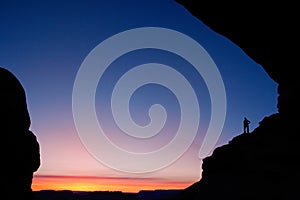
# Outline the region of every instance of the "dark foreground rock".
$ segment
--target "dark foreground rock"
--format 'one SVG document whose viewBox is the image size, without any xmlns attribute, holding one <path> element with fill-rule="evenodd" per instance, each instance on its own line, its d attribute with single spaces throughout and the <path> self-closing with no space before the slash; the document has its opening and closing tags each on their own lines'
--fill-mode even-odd
<svg viewBox="0 0 300 200">
<path fill-rule="evenodd" d="M 300 87 L 297 69 L 298 60 L 293 47 L 298 40 L 297 21 L 299 13 L 296 6 L 289 2 L 273 2 L 269 4 L 263 4 L 258 1 L 243 1 L 230 4 L 228 2 L 184 0 L 176 0 L 196 17 L 213 30 L 225 36 L 239 46 L 256 62 L 261 65 L 274 81 L 278 83 L 278 112 L 263 119 L 260 124 L 252 133 L 240 135 L 234 138 L 227 144 L 215 149 L 212 155 L 203 160 L 203 166 L 202 179 L 184 190 L 175 199 L 199 199 L 203 200 L 226 199 L 236 200 L 241 199 L 280 199 L 284 200 L 295 199 L 300 199 L 297 189 L 300 176 L 300 166 L 298 162 L 300 158 L 298 147 L 300 141 L 298 125 L 300 121 L 299 113 L 300 109 L 300 98 L 298 94 Z"/>
</svg>

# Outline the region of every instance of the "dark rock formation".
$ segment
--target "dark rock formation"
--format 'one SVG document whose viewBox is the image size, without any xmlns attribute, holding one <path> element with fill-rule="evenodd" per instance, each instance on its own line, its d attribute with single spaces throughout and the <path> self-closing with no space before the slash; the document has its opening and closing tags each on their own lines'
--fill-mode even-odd
<svg viewBox="0 0 300 200">
<path fill-rule="evenodd" d="M 180 192 L 180 190 L 144 190 L 140 191 L 137 193 L 131 193 L 116 191 L 105 191 L 83 192 L 78 192 L 66 190 L 59 191 L 49 190 L 42 190 L 40 191 L 35 191 L 35 199 L 38 200 L 122 200 L 166 200 L 169 198 L 174 196 Z"/>
<path fill-rule="evenodd" d="M 227 144 L 215 149 L 212 156 L 205 158 L 202 165 L 203 171 L 201 180 L 183 191 L 179 199 L 259 199 L 294 199 L 299 196 L 297 182 L 300 177 L 300 165 L 298 161 L 299 157 L 297 149 L 299 137 L 294 131 L 292 127 L 281 119 L 280 114 L 275 114 L 263 119 L 260 124 L 252 133 L 246 134 L 242 134 L 234 138 Z"/>
<path fill-rule="evenodd" d="M 300 106 L 298 104 L 300 96 L 295 94 L 300 88 L 296 64 L 298 60 L 295 49 L 297 48 L 298 34 L 298 23 L 299 13 L 296 4 L 290 1 L 286 2 L 275 2 L 263 4 L 259 1 L 241 1 L 230 4 L 226 1 L 216 1 L 212 0 L 203 2 L 195 0 L 176 0 L 184 6 L 195 16 L 214 31 L 223 35 L 242 48 L 245 53 L 249 55 L 252 59 L 263 67 L 273 80 L 279 84 L 279 99 L 278 104 L 279 112 L 283 114 L 286 113 L 289 115 L 293 113 L 298 115 Z"/>
<path fill-rule="evenodd" d="M 234 138 L 227 144 L 215 149 L 212 155 L 203 160 L 203 166 L 202 179 L 184 190 L 177 199 L 234 199 L 300 199 L 300 195 L 297 190 L 300 174 L 298 161 L 300 157 L 297 148 L 299 141 L 299 131 L 296 126 L 300 118 L 298 114 L 300 109 L 298 92 L 300 88 L 296 64 L 295 47 L 297 39 L 297 19 L 299 14 L 296 10 L 297 6 L 289 2 L 275 2 L 263 4 L 255 1 L 243 1 L 230 5 L 226 2 L 209 1 L 201 2 L 194 0 L 176 0 L 187 8 L 192 14 L 213 30 L 228 38 L 243 49 L 246 54 L 263 67 L 273 80 L 278 83 L 278 112 L 263 119 L 260 124 L 252 133 L 240 135 Z"/>
<path fill-rule="evenodd" d="M 30 124 L 30 117 L 27 108 L 26 97 L 24 89 L 16 77 L 10 72 L 4 68 L 0 68 L 0 123 L 1 143 L 0 147 L 1 165 L 0 194 L 0 199 L 16 199 L 21 200 L 25 199 L 28 200 L 33 198 L 33 194 L 31 188 L 33 173 L 40 167 L 40 159 L 39 144 L 35 135 L 29 130 Z"/>
</svg>

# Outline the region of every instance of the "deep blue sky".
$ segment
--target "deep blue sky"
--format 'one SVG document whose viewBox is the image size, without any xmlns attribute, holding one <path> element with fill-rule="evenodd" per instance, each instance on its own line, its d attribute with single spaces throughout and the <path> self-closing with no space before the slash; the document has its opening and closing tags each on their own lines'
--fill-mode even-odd
<svg viewBox="0 0 300 200">
<path fill-rule="evenodd" d="M 178 31 L 194 39 L 205 49 L 215 63 L 222 77 L 225 88 L 227 100 L 227 110 L 224 128 L 216 146 L 226 143 L 233 137 L 242 133 L 242 120 L 246 115 L 251 122 L 249 130 L 253 130 L 264 117 L 276 112 L 277 85 L 266 73 L 261 66 L 257 64 L 238 47 L 230 41 L 206 27 L 202 22 L 191 15 L 185 8 L 170 0 L 134 1 L 80 1 L 0 1 L 0 66 L 9 69 L 20 79 L 26 91 L 28 104 L 32 122 L 31 128 L 37 136 L 41 144 L 42 165 L 37 174 L 58 175 L 90 175 L 113 176 L 132 176 L 113 170 L 97 161 L 89 154 L 85 150 L 79 139 L 73 120 L 72 109 L 72 97 L 73 85 L 78 71 L 85 58 L 96 46 L 109 37 L 126 30 L 143 27 L 157 27 L 166 28 Z M 168 116 L 161 138 L 149 138 L 149 140 L 134 140 L 126 139 L 127 135 L 123 135 L 114 123 L 110 108 L 110 99 L 113 86 L 123 73 L 135 66 L 147 63 L 161 63 L 172 67 L 177 70 L 189 80 L 199 100 L 200 114 L 200 128 L 194 142 L 187 152 L 176 162 L 162 171 L 155 172 L 147 176 L 193 181 L 199 179 L 201 170 L 201 161 L 197 155 L 210 119 L 210 101 L 207 89 L 202 78 L 193 68 L 190 64 L 176 54 L 157 49 L 143 49 L 134 51 L 122 56 L 113 63 L 103 77 L 104 85 L 97 87 L 96 106 L 98 116 L 104 128 L 108 133 L 108 137 L 118 145 L 133 151 L 145 152 L 161 146 L 172 137 L 172 133 L 177 129 L 180 118 L 179 105 L 174 94 L 164 87 L 154 84 L 145 86 L 134 93 L 130 106 L 131 114 L 136 123 L 142 125 L 149 123 L 148 110 L 151 105 L 159 103 L 165 106 Z M 126 40 L 125 43 L 110 48 L 117 49 L 122 45 L 126 45 Z"/>
</svg>

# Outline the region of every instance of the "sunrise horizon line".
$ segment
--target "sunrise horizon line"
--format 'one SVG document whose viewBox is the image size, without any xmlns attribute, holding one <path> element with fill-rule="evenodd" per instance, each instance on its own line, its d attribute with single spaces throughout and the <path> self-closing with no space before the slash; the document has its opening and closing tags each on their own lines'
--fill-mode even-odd
<svg viewBox="0 0 300 200">
<path fill-rule="evenodd" d="M 106 191 L 114 192 L 133 193 L 137 193 L 141 191 L 147 191 L 170 190 L 180 190 L 184 189 L 192 184 L 198 180 L 177 180 L 165 178 L 149 177 L 119 177 L 109 176 L 105 177 L 101 176 L 71 175 L 50 175 L 36 174 L 33 178 L 33 185 L 32 189 L 36 192 L 41 191 L 61 191 L 84 192 L 108 192 Z"/>
</svg>

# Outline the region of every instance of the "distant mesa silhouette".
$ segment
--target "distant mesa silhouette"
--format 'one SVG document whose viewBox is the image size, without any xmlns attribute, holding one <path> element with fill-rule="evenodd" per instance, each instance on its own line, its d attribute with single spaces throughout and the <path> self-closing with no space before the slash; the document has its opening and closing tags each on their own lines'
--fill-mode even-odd
<svg viewBox="0 0 300 200">
<path fill-rule="evenodd" d="M 53 190 L 42 190 L 40 191 L 35 191 L 36 196 L 36 200 L 166 200 L 173 197 L 174 196 L 180 192 L 182 190 L 142 190 L 136 193 L 127 192 L 113 191 L 105 191 L 83 192 L 76 192 L 68 190 L 57 191 Z"/>
<path fill-rule="evenodd" d="M 36 135 L 29 129 L 31 122 L 27 107 L 26 96 L 24 88 L 14 74 L 4 68 L 0 67 L 0 121 L 1 143 L 1 168 L 0 191 L 0 199 L 8 199 L 29 200 L 34 198 L 31 186 L 34 172 L 36 172 L 40 166 L 41 163 L 40 158 L 40 148 Z"/>
</svg>

